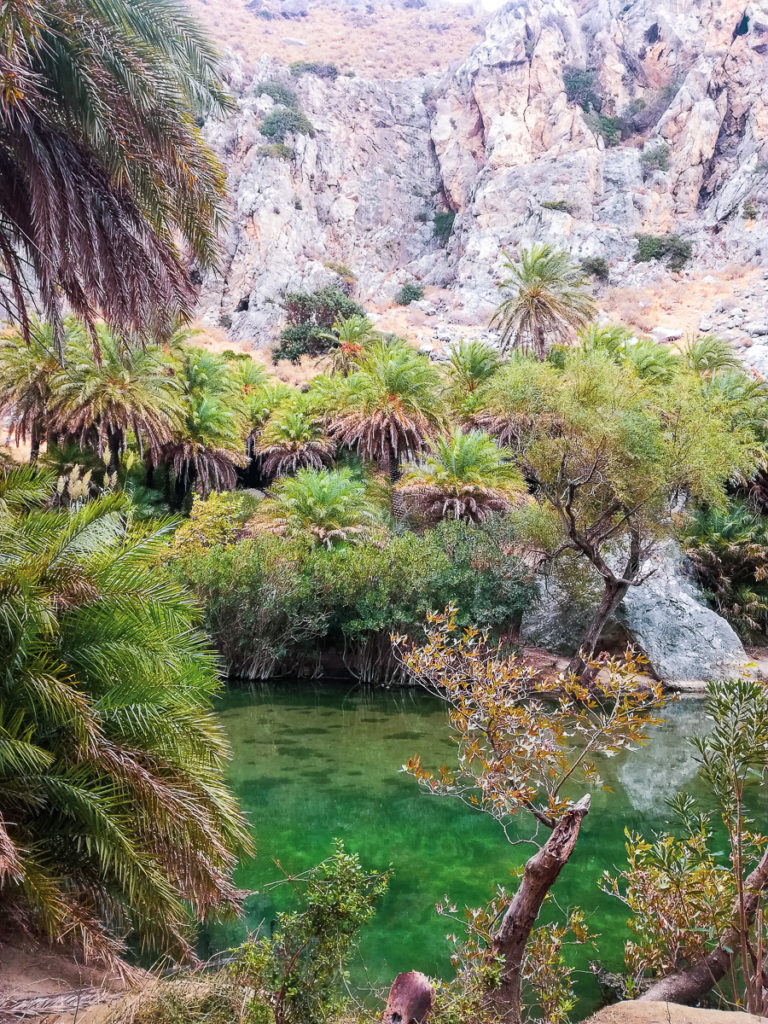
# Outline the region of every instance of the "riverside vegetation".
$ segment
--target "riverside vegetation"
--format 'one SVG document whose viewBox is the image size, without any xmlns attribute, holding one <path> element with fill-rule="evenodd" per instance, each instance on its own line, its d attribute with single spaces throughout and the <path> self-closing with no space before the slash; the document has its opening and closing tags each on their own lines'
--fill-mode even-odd
<svg viewBox="0 0 768 1024">
<path fill-rule="evenodd" d="M 715 337 L 691 338 L 677 352 L 594 322 L 584 275 L 567 254 L 540 244 L 509 258 L 497 317 L 500 346 L 462 341 L 439 368 L 401 339 L 380 335 L 358 305 L 339 289 L 284 296 L 288 323 L 275 356 L 319 355 L 319 372 L 303 389 L 286 388 L 250 357 L 205 352 L 184 325 L 195 293 L 188 265 L 215 267 L 224 178 L 198 132 L 202 118 L 227 107 L 215 53 L 182 8 L 167 0 L 140 3 L 37 0 L 4 11 L 2 132 L 5 176 L 0 234 L 5 306 L 18 325 L 0 343 L 0 411 L 16 441 L 30 442 L 29 466 L 2 455 L 0 498 L 0 916 L 5 942 L 23 930 L 84 957 L 127 970 L 137 952 L 193 962 L 196 923 L 238 913 L 244 896 L 230 881 L 231 868 L 252 849 L 249 830 L 224 782 L 228 748 L 210 705 L 219 688 L 218 666 L 250 678 L 342 667 L 359 679 L 415 681 L 445 703 L 458 752 L 455 767 L 422 765 L 417 753 L 406 767 L 429 792 L 457 797 L 495 820 L 509 842 L 534 845 L 513 895 L 499 889 L 487 907 L 467 912 L 467 938 L 454 951 L 455 978 L 436 982 L 432 1021 L 566 1021 L 575 1004 L 567 944 L 589 939 L 588 911 L 572 908 L 560 925 L 536 929 L 537 918 L 574 849 L 599 776 L 597 758 L 643 742 L 665 701 L 660 684 L 640 682 L 635 656 L 610 660 L 599 655 L 603 627 L 628 589 L 645 583 L 647 560 L 661 539 L 679 536 L 716 605 L 748 639 L 766 632 L 765 540 L 766 391 Z M 716 986 L 722 1000 L 764 1013 L 766 844 L 749 817 L 747 796 L 768 770 L 767 697 L 762 683 L 738 680 L 710 685 L 707 708 L 714 728 L 695 743 L 717 819 L 681 800 L 679 833 L 627 837 L 629 868 L 602 880 L 632 915 L 623 991 L 692 1002 Z M 327 860 L 291 882 L 298 904 L 234 953 L 229 967 L 157 989 L 124 1012 L 132 1021 L 307 1024 L 368 1018 L 345 989 L 347 964 L 389 881 L 339 844 Z M 585 586 L 599 582 L 596 612 L 565 675 L 552 679 L 528 667 L 516 647 L 518 621 L 535 597 L 537 577 L 560 565 Z M 309 131 L 285 92 L 271 138 Z M 46 319 L 31 317 L 21 269 L 31 265 Z M 447 241 L 453 221 L 448 214 L 434 230 Z"/>
</svg>

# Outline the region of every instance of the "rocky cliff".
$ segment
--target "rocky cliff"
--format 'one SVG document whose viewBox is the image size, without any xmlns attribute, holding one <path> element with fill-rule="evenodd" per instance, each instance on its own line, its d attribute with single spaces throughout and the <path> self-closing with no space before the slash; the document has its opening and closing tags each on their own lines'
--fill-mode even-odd
<svg viewBox="0 0 768 1024">
<path fill-rule="evenodd" d="M 768 240 L 768 0 L 512 0 L 490 20 L 484 36 L 462 63 L 438 74 L 394 80 L 292 73 L 265 55 L 247 70 L 233 57 L 230 78 L 239 109 L 228 122 L 208 126 L 209 137 L 228 165 L 232 211 L 223 277 L 203 282 L 200 306 L 208 323 L 221 322 L 236 339 L 269 344 L 280 318 L 279 299 L 285 289 L 313 287 L 347 276 L 359 301 L 382 313 L 402 283 L 415 279 L 432 288 L 418 318 L 436 311 L 447 338 L 485 326 L 502 271 L 502 250 L 540 240 L 569 248 L 576 258 L 602 257 L 610 267 L 610 283 L 598 294 L 608 315 L 622 316 L 621 301 L 632 295 L 647 306 L 666 289 L 680 296 L 680 329 L 713 327 L 730 334 L 756 364 L 768 370 L 765 301 Z M 292 88 L 315 133 L 287 135 L 281 148 L 261 134 L 261 124 L 276 104 L 262 89 L 267 81 Z M 693 253 L 683 270 L 671 270 L 662 262 L 635 262 L 636 234 L 679 235 Z M 434 215 L 456 214 L 447 245 L 435 234 Z M 622 318 L 650 331 L 655 314 L 634 308 Z"/>
</svg>

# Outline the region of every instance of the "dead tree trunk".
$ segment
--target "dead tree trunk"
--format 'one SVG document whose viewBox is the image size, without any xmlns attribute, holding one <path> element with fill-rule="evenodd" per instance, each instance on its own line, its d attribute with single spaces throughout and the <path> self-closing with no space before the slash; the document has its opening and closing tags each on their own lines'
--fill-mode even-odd
<svg viewBox="0 0 768 1024">
<path fill-rule="evenodd" d="M 686 1005 L 695 1003 L 728 973 L 741 948 L 741 935 L 739 929 L 731 927 L 721 935 L 716 948 L 700 961 L 657 981 L 638 998 L 644 1000 L 673 1002 Z M 768 887 L 768 848 L 758 864 L 745 881 L 743 914 L 747 927 L 751 925 L 761 901 L 762 892 Z M 733 907 L 733 919 L 738 920 L 740 916 L 740 908 L 738 902 Z"/>
<path fill-rule="evenodd" d="M 416 971 L 398 974 L 392 985 L 382 1020 L 382 1024 L 424 1024 L 432 1010 L 434 995 L 434 990 L 426 975 Z"/>
<path fill-rule="evenodd" d="M 500 986 L 494 993 L 494 1001 L 501 1017 L 512 1024 L 519 1024 L 522 1018 L 521 995 L 521 972 L 525 950 L 532 930 L 546 896 L 573 852 L 584 816 L 589 812 L 590 798 L 587 794 L 566 813 L 556 825 L 544 846 L 526 863 L 522 880 L 493 941 L 493 953 L 503 955 L 504 963 Z"/>
</svg>

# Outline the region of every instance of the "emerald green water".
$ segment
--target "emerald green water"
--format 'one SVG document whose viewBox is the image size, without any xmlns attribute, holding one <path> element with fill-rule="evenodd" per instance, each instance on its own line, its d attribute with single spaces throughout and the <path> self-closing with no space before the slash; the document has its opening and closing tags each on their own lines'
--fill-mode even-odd
<svg viewBox="0 0 768 1024">
<path fill-rule="evenodd" d="M 400 970 L 418 969 L 434 975 L 449 976 L 448 922 L 435 913 L 434 905 L 447 894 L 459 907 L 480 905 L 489 898 L 494 883 L 512 883 L 511 870 L 531 855 L 532 846 L 510 846 L 493 820 L 452 800 L 429 796 L 399 767 L 412 755 L 420 752 L 424 765 L 450 764 L 454 754 L 441 704 L 421 692 L 391 692 L 283 683 L 231 693 L 222 700 L 219 710 L 235 751 L 229 778 L 252 824 L 257 847 L 255 858 L 239 866 L 235 883 L 251 891 L 244 922 L 210 929 L 204 938 L 204 953 L 233 945 L 292 900 L 288 885 L 262 893 L 264 884 L 281 877 L 274 858 L 289 872 L 299 872 L 327 857 L 337 836 L 370 867 L 393 868 L 393 879 L 379 912 L 362 936 L 361 953 L 368 973 L 358 966 L 354 976 L 359 985 L 387 985 Z M 701 703 L 689 700 L 670 705 L 647 747 L 602 762 L 603 780 L 613 792 L 596 792 L 573 857 L 558 882 L 555 893 L 561 908 L 579 906 L 587 910 L 590 930 L 598 933 L 599 959 L 613 970 L 621 967 L 626 914 L 621 905 L 601 893 L 596 884 L 603 870 L 624 863 L 624 827 L 647 830 L 664 826 L 670 819 L 663 802 L 681 789 L 697 791 L 696 768 L 686 738 L 704 726 Z M 597 997 L 595 985 L 587 974 L 578 981 L 587 1010 Z M 581 968 L 598 955 L 594 949 L 579 949 L 576 957 Z"/>
</svg>

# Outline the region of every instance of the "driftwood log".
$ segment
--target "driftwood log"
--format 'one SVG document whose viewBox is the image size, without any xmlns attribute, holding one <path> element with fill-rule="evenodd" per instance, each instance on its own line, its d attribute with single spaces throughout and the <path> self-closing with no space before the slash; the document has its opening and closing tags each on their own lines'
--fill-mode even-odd
<svg viewBox="0 0 768 1024">
<path fill-rule="evenodd" d="M 398 974 L 392 984 L 381 1024 L 424 1024 L 433 1006 L 434 990 L 426 975 L 416 971 Z"/>
</svg>

